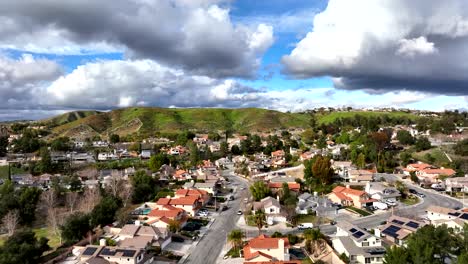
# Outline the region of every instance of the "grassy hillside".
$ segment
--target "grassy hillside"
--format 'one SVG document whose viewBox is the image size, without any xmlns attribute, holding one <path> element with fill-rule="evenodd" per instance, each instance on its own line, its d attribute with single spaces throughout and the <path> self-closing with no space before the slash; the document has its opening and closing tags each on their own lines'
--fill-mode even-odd
<svg viewBox="0 0 468 264">
<path fill-rule="evenodd" d="M 123 135 L 134 133 L 153 134 L 158 131 L 161 132 L 175 132 L 190 129 L 200 131 L 224 130 L 229 127 L 237 131 L 261 131 L 293 127 L 304 127 L 307 125 L 308 115 L 284 113 L 276 111 L 252 108 L 238 109 L 224 109 L 202 108 L 179 109 L 157 108 L 134 107 L 114 110 L 109 112 L 92 114 L 85 117 L 61 124 L 53 128 L 53 132 L 57 135 L 63 135 L 72 136 L 76 134 L 83 136 L 95 132 L 104 135 L 112 133 Z"/>
<path fill-rule="evenodd" d="M 70 112 L 57 116 L 44 120 L 40 121 L 40 123 L 44 124 L 51 127 L 59 126 L 68 123 L 93 115 L 99 114 L 101 112 L 95 111 L 72 111 L 74 112 Z"/>
<path fill-rule="evenodd" d="M 327 124 L 330 123 L 339 118 L 349 118 L 353 117 L 357 114 L 367 117 L 377 117 L 386 115 L 392 118 L 405 117 L 414 120 L 418 117 L 417 116 L 413 114 L 404 112 L 377 112 L 355 111 L 350 111 L 348 112 L 335 112 L 322 114 L 318 114 L 318 122 Z"/>
</svg>

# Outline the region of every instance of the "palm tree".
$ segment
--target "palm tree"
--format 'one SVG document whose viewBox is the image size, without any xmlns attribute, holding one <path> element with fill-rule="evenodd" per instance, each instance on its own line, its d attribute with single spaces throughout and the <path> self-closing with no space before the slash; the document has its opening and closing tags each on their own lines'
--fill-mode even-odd
<svg viewBox="0 0 468 264">
<path fill-rule="evenodd" d="M 261 228 L 266 225 L 266 218 L 264 212 L 260 210 L 257 210 L 254 216 L 254 220 L 255 224 L 257 227 L 259 231 L 259 236 L 261 233 Z"/>
<path fill-rule="evenodd" d="M 240 230 L 238 229 L 234 229 L 236 230 L 233 230 L 229 233 L 227 238 L 228 240 L 232 245 L 235 249 L 239 249 L 240 251 L 243 242 L 243 238 L 245 237 L 244 233 Z"/>
<path fill-rule="evenodd" d="M 309 248 L 308 250 L 312 252 L 315 251 L 315 248 L 319 247 L 325 237 L 325 235 L 321 233 L 322 232 L 318 229 L 309 229 L 304 232 L 304 238 L 308 241 L 312 241 L 310 250 Z"/>
</svg>

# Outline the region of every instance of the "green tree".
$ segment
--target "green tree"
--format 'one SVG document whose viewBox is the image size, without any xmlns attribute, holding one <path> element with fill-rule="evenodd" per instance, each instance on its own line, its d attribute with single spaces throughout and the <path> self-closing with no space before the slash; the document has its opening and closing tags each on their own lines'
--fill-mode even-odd
<svg viewBox="0 0 468 264">
<path fill-rule="evenodd" d="M 0 264 L 5 264 L 20 263 L 29 264 L 40 263 L 39 259 L 45 251 L 49 250 L 48 241 L 47 239 L 43 237 L 39 239 L 37 239 L 34 233 L 30 230 L 24 230 L 16 233 L 12 236 L 7 239 L 4 244 L 0 248 Z"/>
<path fill-rule="evenodd" d="M 71 148 L 71 143 L 69 138 L 67 137 L 58 137 L 51 142 L 51 149 L 54 151 L 69 151 Z"/>
<path fill-rule="evenodd" d="M 261 234 L 261 228 L 267 224 L 266 221 L 266 216 L 264 212 L 260 210 L 257 210 L 253 216 L 255 225 L 258 229 L 259 235 Z"/>
<path fill-rule="evenodd" d="M 455 154 L 463 156 L 468 156 L 468 139 L 464 139 L 464 140 L 457 142 L 455 146 L 453 148 L 455 152 Z"/>
<path fill-rule="evenodd" d="M 316 144 L 317 148 L 322 149 L 326 147 L 327 146 L 326 139 L 324 136 L 321 136 L 316 142 Z"/>
<path fill-rule="evenodd" d="M 258 201 L 270 195 L 270 190 L 266 184 L 262 181 L 256 181 L 251 187 L 250 185 L 250 190 L 254 199 L 257 201 Z"/>
<path fill-rule="evenodd" d="M 405 248 L 403 247 L 393 246 L 389 248 L 388 248 L 385 255 L 384 260 L 383 259 L 384 264 L 403 264 L 408 263 L 408 254 Z"/>
<path fill-rule="evenodd" d="M 401 152 L 399 156 L 401 161 L 401 165 L 404 167 L 406 167 L 409 163 L 412 158 L 412 155 L 408 152 L 406 151 L 402 151 L 404 152 Z"/>
<path fill-rule="evenodd" d="M 171 163 L 167 155 L 163 153 L 158 153 L 158 154 L 151 156 L 151 157 L 148 163 L 149 169 L 153 172 L 154 172 L 158 171 L 161 167 L 162 165 Z"/>
<path fill-rule="evenodd" d="M 33 187 L 29 187 L 21 189 L 16 197 L 18 204 L 17 210 L 19 210 L 20 218 L 20 223 L 24 225 L 30 224 L 35 220 L 37 203 L 39 200 L 41 194 L 41 190 L 37 188 Z"/>
<path fill-rule="evenodd" d="M 90 219 L 89 215 L 81 213 L 74 213 L 67 218 L 64 223 L 61 227 L 61 233 L 63 241 L 67 244 L 71 244 L 83 239 L 86 235 L 91 229 L 90 223 Z"/>
<path fill-rule="evenodd" d="M 41 148 L 40 153 L 41 159 L 39 163 L 39 169 L 41 173 L 50 173 L 54 171 L 54 165 L 53 165 L 51 157 L 50 152 L 46 147 L 42 147 L 44 148 Z"/>
<path fill-rule="evenodd" d="M 90 215 L 90 222 L 92 227 L 101 226 L 102 227 L 115 221 L 116 213 L 122 204 L 119 198 L 108 196 L 102 199 L 93 209 Z"/>
<path fill-rule="evenodd" d="M 243 243 L 243 239 L 245 236 L 243 231 L 239 229 L 234 229 L 228 234 L 227 239 L 230 244 L 235 248 L 233 249 L 240 250 L 241 248 Z"/>
<path fill-rule="evenodd" d="M 242 154 L 241 150 L 240 150 L 239 146 L 235 145 L 234 144 L 231 148 L 231 153 L 234 155 L 238 155 Z"/>
<path fill-rule="evenodd" d="M 417 139 L 415 143 L 415 147 L 417 151 L 421 151 L 426 150 L 431 148 L 431 144 L 427 137 L 421 137 Z"/>
<path fill-rule="evenodd" d="M 331 183 L 334 172 L 332 168 L 331 167 L 331 163 L 330 158 L 319 155 L 314 159 L 314 161 L 312 167 L 312 169 L 313 177 L 317 179 L 320 183 L 323 186 L 327 185 Z"/>
<path fill-rule="evenodd" d="M 410 145 L 414 144 L 415 140 L 411 133 L 405 130 L 399 130 L 397 133 L 397 137 L 396 137 L 398 141 L 402 144 L 406 145 Z"/>
<path fill-rule="evenodd" d="M 357 167 L 361 169 L 365 168 L 366 166 L 366 158 L 364 154 L 362 153 L 361 153 L 357 156 L 356 165 Z"/>
<path fill-rule="evenodd" d="M 312 129 L 307 129 L 301 134 L 301 138 L 304 143 L 309 145 L 312 144 L 315 138 L 315 134 Z"/>
<path fill-rule="evenodd" d="M 154 178 L 146 173 L 146 171 L 142 170 L 138 170 L 135 174 L 131 179 L 131 183 L 133 187 L 132 200 L 133 203 L 139 203 L 151 200 L 154 196 L 156 194 L 157 188 L 156 182 Z"/>
<path fill-rule="evenodd" d="M 0 157 L 2 157 L 6 155 L 7 153 L 7 148 L 9 143 L 8 138 L 8 136 L 4 136 L 0 137 Z"/>
<path fill-rule="evenodd" d="M 176 233 L 180 230 L 181 224 L 179 221 L 175 220 L 170 220 L 168 226 L 169 231 L 173 233 Z"/>
<path fill-rule="evenodd" d="M 197 145 L 192 142 L 190 142 L 189 145 L 189 149 L 190 157 L 189 155 L 190 161 L 190 165 L 194 167 L 199 165 L 201 160 L 200 157 L 200 153 L 197 147 Z"/>
<path fill-rule="evenodd" d="M 112 143 L 114 144 L 120 142 L 120 136 L 117 134 L 111 134 L 109 138 L 111 144 Z"/>
<path fill-rule="evenodd" d="M 229 147 L 227 142 L 224 141 L 220 143 L 220 153 L 222 157 L 225 157 L 229 152 Z"/>
</svg>

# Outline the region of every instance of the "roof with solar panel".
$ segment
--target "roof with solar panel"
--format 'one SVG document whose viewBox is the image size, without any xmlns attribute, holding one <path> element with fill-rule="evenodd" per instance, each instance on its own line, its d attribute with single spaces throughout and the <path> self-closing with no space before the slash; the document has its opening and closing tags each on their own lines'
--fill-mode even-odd
<svg viewBox="0 0 468 264">
<path fill-rule="evenodd" d="M 357 241 L 361 241 L 371 236 L 371 234 L 365 230 L 346 221 L 340 221 L 337 225 L 340 229 L 348 233 L 348 234 L 352 239 Z"/>
<path fill-rule="evenodd" d="M 427 225 L 423 222 L 403 217 L 397 216 L 391 216 L 387 223 L 381 230 L 382 234 L 386 236 L 391 237 L 395 239 L 404 239 L 411 234 L 421 227 Z"/>
</svg>

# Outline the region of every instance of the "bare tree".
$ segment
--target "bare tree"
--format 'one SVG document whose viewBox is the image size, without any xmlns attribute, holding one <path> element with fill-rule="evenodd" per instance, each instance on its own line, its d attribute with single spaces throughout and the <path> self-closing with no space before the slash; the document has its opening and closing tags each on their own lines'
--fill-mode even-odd
<svg viewBox="0 0 468 264">
<path fill-rule="evenodd" d="M 66 205 L 69 209 L 69 213 L 72 214 L 75 210 L 77 205 L 79 194 L 76 192 L 67 192 L 66 195 Z"/>
<path fill-rule="evenodd" d="M 100 193 L 98 188 L 86 188 L 83 194 L 79 204 L 79 209 L 81 212 L 88 213 L 92 211 L 95 206 L 96 205 L 100 202 L 101 196 L 100 198 Z"/>
<path fill-rule="evenodd" d="M 47 210 L 50 208 L 54 208 L 56 206 L 57 202 L 57 194 L 55 190 L 53 189 L 49 189 L 51 190 L 46 191 L 41 194 L 41 199 L 43 203 Z"/>
<path fill-rule="evenodd" d="M 133 191 L 131 184 L 127 184 L 122 184 L 122 187 L 118 193 L 118 195 L 122 201 L 124 207 L 126 207 L 129 201 Z"/>
<path fill-rule="evenodd" d="M 117 196 L 121 190 L 121 188 L 123 184 L 123 180 L 121 175 L 119 171 L 113 170 L 110 177 L 110 181 L 108 183 L 108 187 L 114 197 L 118 197 Z"/>
<path fill-rule="evenodd" d="M 60 214 L 59 208 L 57 208 L 57 195 L 53 188 L 47 191 L 42 193 L 41 198 L 41 199 L 46 210 L 46 221 L 50 231 L 55 235 L 60 237 L 60 226 L 63 222 L 64 217 L 66 216 Z"/>
<path fill-rule="evenodd" d="M 12 236 L 16 230 L 17 227 L 19 223 L 19 214 L 18 210 L 10 210 L 2 219 L 2 224 L 5 229 L 6 229 L 7 233 L 8 236 Z"/>
</svg>

